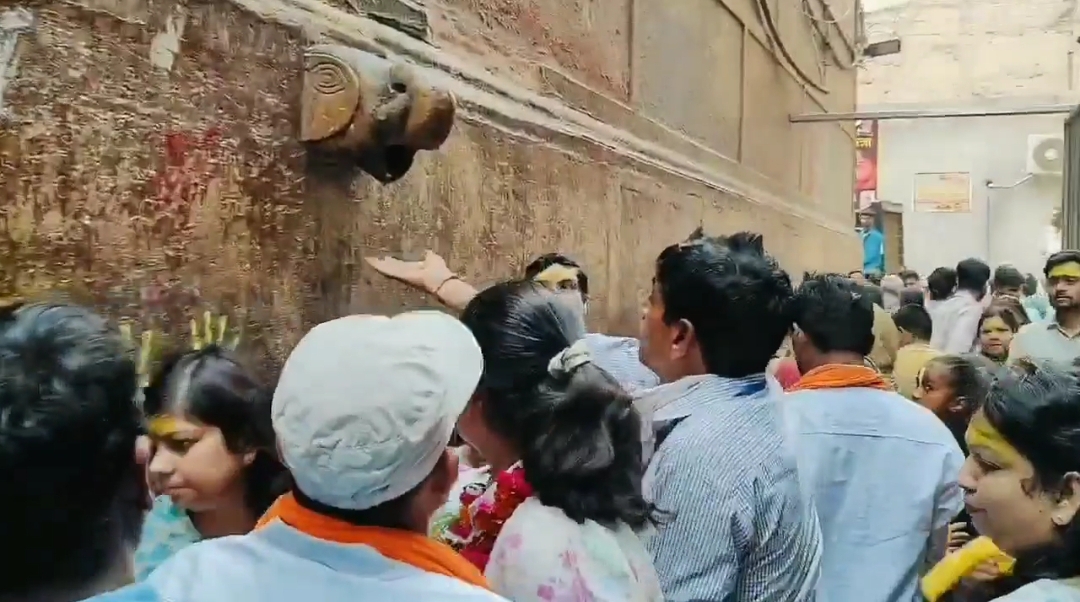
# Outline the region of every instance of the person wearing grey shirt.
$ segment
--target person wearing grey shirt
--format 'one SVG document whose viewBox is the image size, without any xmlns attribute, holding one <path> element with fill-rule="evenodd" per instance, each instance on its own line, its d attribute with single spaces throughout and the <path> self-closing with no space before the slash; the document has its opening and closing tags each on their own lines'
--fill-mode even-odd
<svg viewBox="0 0 1080 602">
<path fill-rule="evenodd" d="M 1014 362 L 1020 358 L 1032 358 L 1070 364 L 1080 357 L 1080 250 L 1066 250 L 1051 255 L 1045 263 L 1044 274 L 1054 313 L 1050 320 L 1042 322 L 1034 322 L 1023 327 L 1013 339 L 1009 353 L 1009 361 Z"/>
</svg>

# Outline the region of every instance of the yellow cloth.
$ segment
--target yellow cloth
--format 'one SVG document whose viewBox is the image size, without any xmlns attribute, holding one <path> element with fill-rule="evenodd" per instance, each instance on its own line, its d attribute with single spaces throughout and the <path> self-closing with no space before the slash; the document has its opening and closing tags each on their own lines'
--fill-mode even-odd
<svg viewBox="0 0 1080 602">
<path fill-rule="evenodd" d="M 873 333 L 875 337 L 874 345 L 869 357 L 882 374 L 891 375 L 893 371 L 898 350 L 900 346 L 900 333 L 891 316 L 884 308 L 874 304 L 874 312 Z"/>
<path fill-rule="evenodd" d="M 903 347 L 898 350 L 893 369 L 893 377 L 898 393 L 909 399 L 914 399 L 914 393 L 918 387 L 917 378 L 919 373 L 929 361 L 943 354 L 925 343 L 913 343 Z"/>
<path fill-rule="evenodd" d="M 947 555 L 932 568 L 921 581 L 921 588 L 924 596 L 928 602 L 935 602 L 958 585 L 960 580 L 974 572 L 977 567 L 987 561 L 993 561 L 1003 575 L 1011 573 L 1016 561 L 1004 553 L 988 537 L 982 536 L 973 540 L 958 550 Z"/>
</svg>

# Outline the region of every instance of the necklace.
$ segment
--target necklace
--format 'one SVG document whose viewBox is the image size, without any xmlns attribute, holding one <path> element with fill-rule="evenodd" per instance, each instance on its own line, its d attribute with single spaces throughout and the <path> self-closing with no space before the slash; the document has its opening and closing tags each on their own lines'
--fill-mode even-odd
<svg viewBox="0 0 1080 602">
<path fill-rule="evenodd" d="M 518 463 L 494 477 L 465 486 L 460 497 L 461 509 L 457 519 L 445 533 L 444 540 L 481 570 L 485 569 L 499 534 L 505 524 L 520 504 L 533 495 L 532 487 L 527 483 L 522 466 Z"/>
</svg>

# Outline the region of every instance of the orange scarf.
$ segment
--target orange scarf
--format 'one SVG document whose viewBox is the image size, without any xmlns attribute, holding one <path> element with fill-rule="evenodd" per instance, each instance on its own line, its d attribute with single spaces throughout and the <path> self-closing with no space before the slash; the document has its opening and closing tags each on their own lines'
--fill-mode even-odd
<svg viewBox="0 0 1080 602">
<path fill-rule="evenodd" d="M 864 366 L 840 364 L 828 364 L 809 371 L 788 391 L 812 390 L 846 388 L 869 388 L 881 390 L 888 390 L 892 389 L 879 373 L 872 369 Z"/>
<path fill-rule="evenodd" d="M 448 546 L 430 539 L 424 535 L 396 529 L 356 526 L 302 507 L 291 493 L 278 498 L 258 522 L 255 530 L 267 527 L 273 520 L 280 520 L 287 525 L 317 539 L 345 544 L 360 544 L 369 546 L 387 558 L 407 564 L 426 571 L 455 578 L 475 586 L 490 589 L 487 581 L 479 569 Z"/>
</svg>

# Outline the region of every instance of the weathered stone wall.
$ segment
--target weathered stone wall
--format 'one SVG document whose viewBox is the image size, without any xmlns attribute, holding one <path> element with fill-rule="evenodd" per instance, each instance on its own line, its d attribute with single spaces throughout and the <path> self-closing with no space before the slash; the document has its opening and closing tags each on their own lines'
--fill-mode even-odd
<svg viewBox="0 0 1080 602">
<path fill-rule="evenodd" d="M 633 333 L 656 253 L 700 225 L 715 232 L 756 229 L 789 269 L 846 269 L 858 263 L 857 243 L 850 231 L 853 146 L 847 124 L 791 126 L 789 112 L 853 109 L 855 73 L 832 66 L 819 73 L 807 23 L 790 10 L 779 14 L 786 44 L 830 90 L 810 94 L 774 56 L 747 0 L 701 0 L 688 15 L 659 3 L 624 0 L 475 0 L 426 4 L 434 47 L 344 11 L 351 3 L 304 0 L 33 0 L 20 3 L 36 22 L 17 38 L 7 89 L 0 87 L 0 211 L 0 295 L 27 296 L 65 290 L 141 327 L 184 335 L 189 318 L 208 310 L 226 315 L 243 330 L 245 344 L 270 368 L 312 323 L 348 312 L 393 312 L 431 302 L 373 274 L 362 262 L 363 255 L 436 249 L 470 279 L 485 283 L 517 272 L 536 253 L 558 249 L 583 261 L 593 283 L 595 328 Z M 309 167 L 303 146 L 296 142 L 304 45 L 322 41 L 379 44 L 425 67 L 428 76 L 453 90 L 460 100 L 459 123 L 440 151 L 422 154 L 406 178 L 386 187 L 362 176 L 347 182 Z"/>
</svg>

